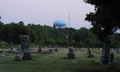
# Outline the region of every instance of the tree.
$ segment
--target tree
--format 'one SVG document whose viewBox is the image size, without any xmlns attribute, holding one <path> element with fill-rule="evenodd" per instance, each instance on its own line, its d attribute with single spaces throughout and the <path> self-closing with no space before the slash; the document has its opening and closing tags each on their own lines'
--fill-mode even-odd
<svg viewBox="0 0 120 72">
<path fill-rule="evenodd" d="M 108 35 L 112 34 L 118 29 L 120 29 L 120 12 L 119 14 L 120 10 L 120 8 L 119 4 L 120 6 L 120 2 L 119 0 L 115 1 L 117 0 L 108 0 L 110 1 L 106 0 L 84 0 L 84 2 L 94 5 L 95 5 L 95 12 L 92 12 L 86 15 L 87 17 L 84 19 L 86 20 L 92 23 L 90 24 L 94 26 L 91 28 L 91 31 L 98 36 L 101 40 L 102 42 L 105 36 L 106 39 L 107 37 L 108 39 Z"/>
</svg>

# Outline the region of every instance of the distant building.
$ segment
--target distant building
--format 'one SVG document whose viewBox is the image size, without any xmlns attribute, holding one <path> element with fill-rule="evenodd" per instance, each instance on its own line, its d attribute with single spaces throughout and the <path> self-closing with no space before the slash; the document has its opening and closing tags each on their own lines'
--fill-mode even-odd
<svg viewBox="0 0 120 72">
<path fill-rule="evenodd" d="M 62 20 L 56 20 L 55 22 L 54 20 L 53 27 L 56 28 L 66 28 L 66 22 Z"/>
</svg>

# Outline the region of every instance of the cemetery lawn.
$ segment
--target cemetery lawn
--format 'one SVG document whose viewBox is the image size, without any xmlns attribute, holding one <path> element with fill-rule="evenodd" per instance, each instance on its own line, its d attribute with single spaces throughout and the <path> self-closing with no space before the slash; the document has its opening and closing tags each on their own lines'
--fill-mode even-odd
<svg viewBox="0 0 120 72">
<path fill-rule="evenodd" d="M 32 57 L 32 60 L 26 60 L 18 61 L 14 61 L 14 59 L 15 53 L 8 53 L 7 52 L 6 57 L 2 57 L 2 53 L 0 53 L 0 72 L 106 72 L 107 63 L 106 65 L 100 65 L 100 63 L 99 62 L 95 62 L 95 61 L 99 61 L 102 51 L 101 51 L 96 48 L 97 49 L 93 49 L 89 48 L 93 51 L 91 52 L 96 56 L 93 58 L 87 58 L 88 54 L 87 56 L 87 49 L 84 50 L 86 51 L 79 51 L 75 52 L 75 59 L 69 59 L 65 58 L 67 57 L 68 50 L 69 49 L 65 48 L 62 50 L 63 49 L 58 49 L 58 52 L 54 52 L 50 54 L 44 54 L 44 56 L 41 55 L 43 54 L 37 53 L 31 53 Z M 115 65 L 117 68 L 117 72 L 120 72 L 120 53 L 116 53 L 114 54 L 115 60 L 114 58 Z M 23 55 L 24 54 L 21 54 L 21 59 Z M 37 52 L 37 50 L 39 48 L 35 48 Z M 43 51 L 46 48 L 42 48 Z M 115 52 L 115 50 L 114 50 L 110 52 Z M 6 49 L 5 51 L 7 51 Z"/>
</svg>

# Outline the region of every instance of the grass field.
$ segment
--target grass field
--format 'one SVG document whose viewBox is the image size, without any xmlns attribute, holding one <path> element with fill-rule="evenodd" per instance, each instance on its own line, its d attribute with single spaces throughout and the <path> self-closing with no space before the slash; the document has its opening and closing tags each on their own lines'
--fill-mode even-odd
<svg viewBox="0 0 120 72">
<path fill-rule="evenodd" d="M 54 52 L 54 50 L 52 54 L 44 54 L 44 56 L 41 55 L 43 54 L 37 53 L 31 53 L 32 57 L 33 57 L 32 60 L 26 60 L 18 61 L 14 61 L 14 59 L 15 53 L 8 53 L 7 52 L 6 57 L 2 57 L 2 53 L 0 53 L 0 72 L 106 72 L 106 69 L 107 65 L 100 65 L 100 63 L 99 62 L 95 62 L 95 61 L 99 61 L 102 51 L 98 50 L 97 48 L 95 49 L 91 49 L 93 54 L 96 56 L 93 58 L 87 58 L 88 54 L 87 56 L 87 49 L 84 50 L 86 51 L 79 51 L 75 52 L 75 59 L 69 59 L 65 58 L 67 57 L 68 50 L 67 48 L 63 48 L 63 51 L 62 49 L 58 49 L 58 52 Z M 116 53 L 114 57 L 115 57 L 114 61 L 115 63 L 116 68 L 117 66 L 117 72 L 120 72 L 120 53 Z M 35 48 L 34 52 L 36 50 L 37 52 L 38 48 Z M 23 55 L 24 54 L 21 54 L 21 59 Z M 42 50 L 45 50 L 45 48 L 42 48 Z M 114 49 L 113 52 L 115 52 Z M 7 51 L 6 49 L 5 51 Z"/>
</svg>

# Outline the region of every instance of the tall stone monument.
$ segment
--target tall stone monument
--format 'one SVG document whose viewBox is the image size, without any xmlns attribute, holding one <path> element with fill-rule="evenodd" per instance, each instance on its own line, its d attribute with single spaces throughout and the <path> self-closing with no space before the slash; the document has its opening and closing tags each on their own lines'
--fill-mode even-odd
<svg viewBox="0 0 120 72">
<path fill-rule="evenodd" d="M 102 54 L 100 60 L 100 64 L 108 64 L 109 60 L 110 48 L 110 41 L 107 37 L 106 39 L 105 37 L 103 45 Z"/>
<path fill-rule="evenodd" d="M 17 52 L 18 50 L 21 54 L 21 45 L 17 45 Z"/>
<path fill-rule="evenodd" d="M 30 46 L 28 42 L 27 41 L 24 45 L 24 53 L 22 59 L 23 60 L 31 60 L 32 58 L 31 53 Z"/>
<path fill-rule="evenodd" d="M 24 51 L 24 45 L 27 41 L 28 43 L 29 35 L 20 35 L 19 38 L 20 38 L 21 50 Z"/>
</svg>

